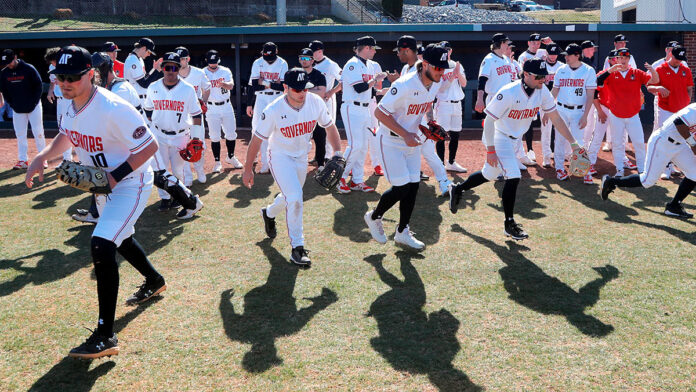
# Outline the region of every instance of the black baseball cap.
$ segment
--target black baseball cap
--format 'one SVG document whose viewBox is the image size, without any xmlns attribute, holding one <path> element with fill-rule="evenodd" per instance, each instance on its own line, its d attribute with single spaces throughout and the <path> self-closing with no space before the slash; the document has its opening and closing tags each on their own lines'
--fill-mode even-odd
<svg viewBox="0 0 696 392">
<path fill-rule="evenodd" d="M 371 36 L 365 36 L 358 38 L 355 45 L 356 47 L 363 46 L 372 46 L 376 48 L 374 49 L 381 49 L 377 44 L 375 39 Z"/>
<path fill-rule="evenodd" d="M 146 47 L 153 56 L 157 54 L 154 52 L 155 46 L 154 42 L 150 39 L 145 37 L 144 38 L 140 38 L 139 41 L 134 44 L 134 47 L 138 48 L 142 47 Z"/>
<path fill-rule="evenodd" d="M 175 52 L 179 55 L 180 58 L 189 57 L 191 57 L 187 48 L 182 46 L 178 46 L 180 47 L 175 48 Z"/>
<path fill-rule="evenodd" d="M 263 45 L 262 50 L 262 54 L 265 55 L 270 55 L 277 54 L 277 46 L 275 43 L 271 42 L 267 42 Z"/>
<path fill-rule="evenodd" d="M 666 48 L 675 48 L 679 46 L 681 46 L 678 41 L 669 41 L 666 46 Z"/>
<path fill-rule="evenodd" d="M 582 54 L 582 50 L 581 46 L 574 43 L 570 43 L 566 48 L 564 54 L 567 55 L 580 55 Z"/>
<path fill-rule="evenodd" d="M 511 41 L 505 34 L 501 33 L 495 33 L 492 38 L 492 42 L 495 43 L 511 42 Z"/>
<path fill-rule="evenodd" d="M 397 40 L 396 47 L 393 51 L 396 52 L 401 48 L 408 49 L 410 49 L 416 52 L 418 47 L 416 39 L 412 36 L 408 35 L 403 35 L 405 36 L 402 36 Z"/>
<path fill-rule="evenodd" d="M 548 55 L 560 55 L 562 51 L 561 50 L 560 46 L 559 46 L 556 44 L 551 44 L 547 46 L 546 50 Z"/>
<path fill-rule="evenodd" d="M 421 45 L 420 44 L 417 48 L 417 54 L 419 55 L 423 55 L 424 51 L 424 47 Z"/>
<path fill-rule="evenodd" d="M 586 40 L 581 43 L 581 48 L 584 49 L 596 47 L 598 46 L 591 40 Z"/>
<path fill-rule="evenodd" d="M 313 51 L 322 50 L 324 50 L 324 46 L 323 42 L 318 40 L 314 40 L 309 44 L 309 48 Z"/>
<path fill-rule="evenodd" d="M 312 57 L 313 53 L 313 50 L 309 48 L 303 48 L 300 52 L 299 56 L 305 56 Z"/>
<path fill-rule="evenodd" d="M 452 44 L 451 46 L 450 42 L 445 40 L 446 41 L 442 41 L 438 44 L 449 50 L 450 49 L 452 49 Z"/>
<path fill-rule="evenodd" d="M 630 51 L 628 48 L 622 48 L 617 50 L 617 57 L 629 57 L 631 56 Z"/>
<path fill-rule="evenodd" d="M 110 56 L 105 52 L 94 52 L 91 57 L 92 65 L 95 68 L 99 68 L 106 65 L 109 69 L 113 66 L 113 62 Z"/>
<path fill-rule="evenodd" d="M 69 74 L 78 75 L 84 73 L 92 68 L 92 56 L 85 48 L 77 46 L 72 45 L 61 48 L 60 50 L 56 55 L 57 60 L 56 68 L 49 72 L 51 74 Z"/>
<path fill-rule="evenodd" d="M 15 58 L 15 54 L 13 50 L 11 49 L 4 49 L 1 54 L 0 57 L 0 67 L 4 67 L 11 63 L 14 59 Z"/>
<path fill-rule="evenodd" d="M 608 57 L 611 58 L 618 57 L 618 50 L 614 49 L 612 49 L 609 53 Z"/>
<path fill-rule="evenodd" d="M 167 52 L 164 56 L 162 62 L 162 64 L 168 63 L 172 63 L 177 65 L 178 66 L 182 65 L 181 64 L 180 59 L 180 55 L 175 52 Z"/>
<path fill-rule="evenodd" d="M 685 48 L 681 46 L 678 46 L 673 48 L 672 52 L 672 56 L 676 59 L 682 61 L 686 61 L 686 52 Z"/>
<path fill-rule="evenodd" d="M 629 42 L 626 37 L 626 36 L 622 34 L 619 34 L 614 37 L 614 42 L 621 42 L 621 41 L 625 42 Z"/>
<path fill-rule="evenodd" d="M 207 64 L 217 64 L 220 62 L 220 58 L 218 52 L 215 50 L 209 50 L 206 54 L 205 58 Z"/>
<path fill-rule="evenodd" d="M 296 67 L 289 70 L 285 73 L 283 83 L 289 87 L 297 90 L 301 90 L 314 87 L 314 85 L 309 82 L 309 77 L 307 73 L 301 68 Z"/>
<path fill-rule="evenodd" d="M 427 62 L 433 66 L 447 69 L 451 68 L 449 64 L 448 57 L 448 52 L 446 48 L 438 44 L 430 44 L 425 47 L 423 55 L 423 61 Z"/>
<path fill-rule="evenodd" d="M 541 35 L 537 33 L 532 33 L 534 34 L 530 34 L 528 41 L 540 41 L 541 39 Z"/>
<path fill-rule="evenodd" d="M 546 67 L 546 63 L 544 60 L 535 58 L 525 61 L 523 67 L 523 71 L 529 73 L 542 76 L 544 75 L 548 75 L 548 71 Z"/>
<path fill-rule="evenodd" d="M 119 47 L 113 42 L 109 41 L 107 41 L 101 46 L 100 51 L 101 52 L 116 52 L 120 51 Z"/>
</svg>

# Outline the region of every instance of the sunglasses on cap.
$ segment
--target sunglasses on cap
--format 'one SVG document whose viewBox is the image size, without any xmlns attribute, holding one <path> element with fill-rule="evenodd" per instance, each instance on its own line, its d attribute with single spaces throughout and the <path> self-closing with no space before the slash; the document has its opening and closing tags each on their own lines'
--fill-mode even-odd
<svg viewBox="0 0 696 392">
<path fill-rule="evenodd" d="M 308 56 L 300 56 L 299 59 L 301 61 L 309 61 L 313 60 L 313 58 Z"/>
<path fill-rule="evenodd" d="M 82 79 L 82 76 L 86 74 L 89 70 L 86 70 L 78 74 L 56 74 L 56 77 L 59 82 L 63 82 L 74 83 Z"/>
<path fill-rule="evenodd" d="M 441 68 L 441 67 L 434 66 L 431 64 L 429 65 L 437 72 L 441 72 L 445 70 L 445 68 Z"/>
<path fill-rule="evenodd" d="M 299 89 L 291 88 L 291 89 L 293 92 L 298 93 L 306 92 L 309 90 L 305 88 L 306 89 Z"/>
<path fill-rule="evenodd" d="M 171 72 L 175 72 L 179 71 L 179 66 L 177 65 L 171 64 L 173 65 L 164 65 L 163 67 L 164 71 Z"/>
<path fill-rule="evenodd" d="M 544 80 L 546 79 L 546 75 L 538 75 L 530 73 L 530 75 L 532 75 L 534 76 L 534 80 L 541 81 L 539 80 Z"/>
</svg>

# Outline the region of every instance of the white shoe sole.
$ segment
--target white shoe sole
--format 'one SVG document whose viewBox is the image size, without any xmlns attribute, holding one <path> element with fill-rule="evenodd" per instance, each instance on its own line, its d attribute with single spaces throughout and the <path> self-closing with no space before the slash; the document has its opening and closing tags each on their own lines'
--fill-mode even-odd
<svg viewBox="0 0 696 392">
<path fill-rule="evenodd" d="M 371 235 L 374 240 L 380 244 L 386 244 L 387 240 L 387 238 L 385 234 L 383 238 L 379 238 L 372 232 L 372 228 L 370 222 L 374 222 L 375 221 L 369 217 L 373 213 L 373 209 L 369 211 L 364 215 L 364 219 L 367 225 Z"/>
</svg>

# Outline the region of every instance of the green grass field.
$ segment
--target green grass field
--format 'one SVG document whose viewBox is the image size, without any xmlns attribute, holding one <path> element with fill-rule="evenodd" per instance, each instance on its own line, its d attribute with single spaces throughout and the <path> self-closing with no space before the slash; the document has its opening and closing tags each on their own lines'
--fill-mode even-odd
<svg viewBox="0 0 696 392">
<path fill-rule="evenodd" d="M 600 10 L 586 11 L 564 10 L 554 10 L 552 11 L 538 11 L 524 12 L 524 14 L 537 20 L 544 23 L 600 23 Z"/>
<path fill-rule="evenodd" d="M 282 216 L 276 240 L 265 239 L 259 211 L 278 190 L 270 176 L 258 176 L 252 191 L 240 186 L 240 171 L 224 172 L 193 188 L 207 204 L 196 219 L 184 222 L 156 211 L 156 193 L 136 226 L 136 235 L 169 285 L 162 297 L 136 308 L 121 304 L 142 279 L 128 263 L 122 263 L 116 326 L 122 354 L 109 360 L 83 361 L 66 358 L 67 352 L 90 334 L 83 327 L 94 328 L 97 311 L 96 290 L 88 248 L 92 226 L 71 221 L 69 214 L 87 205 L 87 196 L 57 182 L 53 173 L 39 189 L 26 190 L 21 172 L 0 171 L 0 197 L 5 212 L 0 234 L 0 390 L 123 391 L 425 391 L 492 390 L 606 391 L 691 390 L 696 383 L 693 355 L 696 344 L 696 268 L 694 264 L 694 222 L 669 218 L 661 214 L 677 183 L 663 181 L 649 190 L 616 191 L 606 203 L 599 199 L 597 186 L 585 186 L 578 179 L 560 184 L 555 179 L 523 178 L 518 194 L 517 218 L 532 236 L 524 242 L 507 241 L 502 234 L 501 184 L 486 184 L 466 194 L 458 215 L 449 213 L 445 198 L 435 198 L 435 180 L 422 183 L 411 227 L 428 248 L 418 255 L 372 241 L 361 216 L 376 204 L 379 194 L 327 194 L 309 178 L 305 187 L 305 233 L 314 267 L 300 271 L 286 261 L 290 251 Z M 399 217 L 396 208 L 385 216 L 386 231 L 392 233 Z M 370 177 L 380 193 L 387 189 L 385 178 Z M 694 211 L 694 198 L 688 198 L 686 208 Z"/>
</svg>

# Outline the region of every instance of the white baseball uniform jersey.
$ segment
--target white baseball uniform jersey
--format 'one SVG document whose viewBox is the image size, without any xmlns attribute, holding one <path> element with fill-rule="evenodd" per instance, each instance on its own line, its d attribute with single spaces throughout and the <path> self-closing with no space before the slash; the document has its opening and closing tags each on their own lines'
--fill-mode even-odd
<svg viewBox="0 0 696 392">
<path fill-rule="evenodd" d="M 111 92 L 100 87 L 96 87 L 86 105 L 77 112 L 72 104 L 67 106 L 65 112 L 60 116 L 59 131 L 68 138 L 74 147 L 80 161 L 86 164 L 103 168 L 107 171 L 112 171 L 128 159 L 131 155 L 141 151 L 154 142 L 154 138 L 139 112 L 130 104 Z M 118 246 L 134 233 L 134 224 L 146 206 L 153 183 L 153 177 L 150 165 L 144 164 L 122 179 L 113 189 L 108 198 L 98 198 L 99 220 L 92 235 L 114 242 Z"/>
<path fill-rule="evenodd" d="M 409 66 L 409 64 L 407 62 L 402 68 L 400 75 L 400 77 L 403 77 L 410 73 L 413 73 L 417 71 L 416 63 L 413 64 L 415 65 Z"/>
<path fill-rule="evenodd" d="M 211 84 L 205 72 L 201 69 L 193 66 L 189 66 L 190 70 L 186 77 L 180 76 L 182 79 L 194 87 L 198 98 L 201 99 L 203 91 L 207 91 L 211 88 Z M 230 78 L 231 80 L 231 73 Z"/>
<path fill-rule="evenodd" d="M 59 85 L 57 83 L 57 77 L 53 74 L 50 73 L 56 68 L 53 64 L 49 64 L 49 76 L 49 81 L 54 84 L 53 90 L 55 97 L 56 111 L 58 122 L 60 116 L 65 110 L 65 106 L 71 104 L 71 101 L 63 98 L 62 92 Z M 63 153 L 63 160 L 72 160 L 72 146 Z"/>
<path fill-rule="evenodd" d="M 207 66 L 203 71 L 210 85 L 210 94 L 208 98 L 208 110 L 205 117 L 208 124 L 209 133 L 211 141 L 216 142 L 220 142 L 223 132 L 226 140 L 236 140 L 237 136 L 236 131 L 236 120 L 234 110 L 231 104 L 231 92 L 222 86 L 222 82 L 229 83 L 234 83 L 233 77 L 230 69 L 224 66 L 218 65 L 214 71 Z"/>
<path fill-rule="evenodd" d="M 285 74 L 288 70 L 288 64 L 283 58 L 277 57 L 275 61 L 270 64 L 261 57 L 256 59 L 252 65 L 251 75 L 250 76 L 249 85 L 252 85 L 252 79 L 262 79 L 271 82 L 282 82 Z M 263 92 L 272 92 L 275 91 L 267 87 Z M 260 91 L 256 93 L 259 95 Z"/>
<path fill-rule="evenodd" d="M 633 55 L 630 56 L 629 65 L 633 68 L 637 68 L 636 62 L 633 56 Z M 610 68 L 609 61 L 609 57 L 606 57 L 605 60 L 603 67 L 603 70 L 608 70 L 606 69 Z"/>
<path fill-rule="evenodd" d="M 53 91 L 55 96 L 61 98 L 63 97 L 62 92 L 59 85 L 57 83 L 57 77 L 53 74 L 50 73 L 52 71 L 56 68 L 53 64 L 50 64 L 48 70 L 49 70 L 49 82 L 54 83 L 54 89 Z"/>
<path fill-rule="evenodd" d="M 565 63 L 558 61 L 557 60 L 554 64 L 546 63 L 546 67 L 548 74 L 548 76 L 546 80 L 546 83 L 552 82 L 553 80 L 555 84 L 555 75 L 560 67 L 564 65 Z"/>
<path fill-rule="evenodd" d="M 343 101 L 348 102 L 354 102 L 368 103 L 370 100 L 372 92 L 370 89 L 359 93 L 352 87 L 355 85 L 364 82 L 368 82 L 373 79 L 375 75 L 373 67 L 368 66 L 368 62 L 354 55 L 344 66 L 342 75 L 343 91 Z"/>
<path fill-rule="evenodd" d="M 455 62 L 450 60 L 450 68 L 446 69 L 442 77 L 440 89 L 437 94 L 437 101 L 434 111 L 435 119 L 446 131 L 461 131 L 462 121 L 462 102 L 466 96 L 459 82 L 458 76 L 454 72 Z M 464 73 L 463 66 L 460 72 Z"/>
<path fill-rule="evenodd" d="M 517 62 L 518 61 L 520 65 L 523 65 L 527 60 L 534 59 L 544 59 L 547 55 L 547 51 L 544 49 L 538 49 L 536 53 L 532 53 L 527 50 L 518 56 Z"/>
<path fill-rule="evenodd" d="M 499 56 L 492 52 L 491 51 L 484 59 L 481 64 L 479 72 L 479 77 L 484 76 L 488 78 L 485 87 L 485 93 L 488 94 L 487 102 L 491 101 L 493 95 L 497 93 L 502 87 L 509 83 L 518 79 L 518 75 L 517 70 L 512 60 L 506 56 Z"/>
<path fill-rule="evenodd" d="M 136 81 L 146 76 L 144 61 L 133 52 L 128 55 L 124 64 L 124 78 L 133 86 L 136 91 L 141 97 L 143 100 L 147 90 L 141 86 Z"/>
<path fill-rule="evenodd" d="M 141 102 L 138 94 L 132 86 L 131 84 L 122 79 L 115 79 L 109 87 L 109 90 L 119 96 L 126 101 L 132 105 L 137 109 L 141 106 Z"/>
<path fill-rule="evenodd" d="M 582 63 L 577 69 L 572 69 L 569 65 L 565 64 L 559 68 L 554 77 L 554 88 L 558 88 L 559 92 L 557 97 L 557 101 L 562 104 L 572 106 L 584 105 L 586 102 L 586 89 L 596 89 L 597 85 L 597 79 L 594 69 L 585 63 Z"/>
<path fill-rule="evenodd" d="M 381 166 L 381 162 L 377 137 L 368 135 L 367 139 L 369 156 L 370 156 L 370 160 L 373 167 Z M 381 73 L 382 71 L 380 64 L 372 60 L 367 60 L 369 66 L 371 67 L 374 74 Z M 373 113 L 377 105 L 376 95 L 374 93 L 370 100 L 370 103 L 368 107 L 370 112 Z M 371 116 L 371 129 L 376 130 L 379 124 L 378 120 L 375 116 Z M 376 83 L 372 90 L 376 90 L 378 87 Z"/>
<path fill-rule="evenodd" d="M 234 83 L 233 77 L 230 69 L 224 66 L 218 65 L 216 69 L 212 71 L 208 66 L 204 70 L 204 75 L 210 83 L 210 93 L 208 101 L 214 103 L 208 107 L 208 110 L 213 112 L 218 111 L 227 111 L 232 106 L 228 105 L 215 105 L 215 103 L 225 102 L 230 100 L 230 91 L 220 85 L 222 82 L 229 83 Z"/>
<path fill-rule="evenodd" d="M 342 69 L 337 63 L 325 56 L 321 62 L 315 62 L 313 67 L 323 74 L 325 76 L 327 84 L 327 92 L 334 87 L 336 81 L 341 82 Z M 336 95 L 334 94 L 330 99 L 326 100 L 326 104 L 334 121 L 336 120 Z"/>
</svg>

